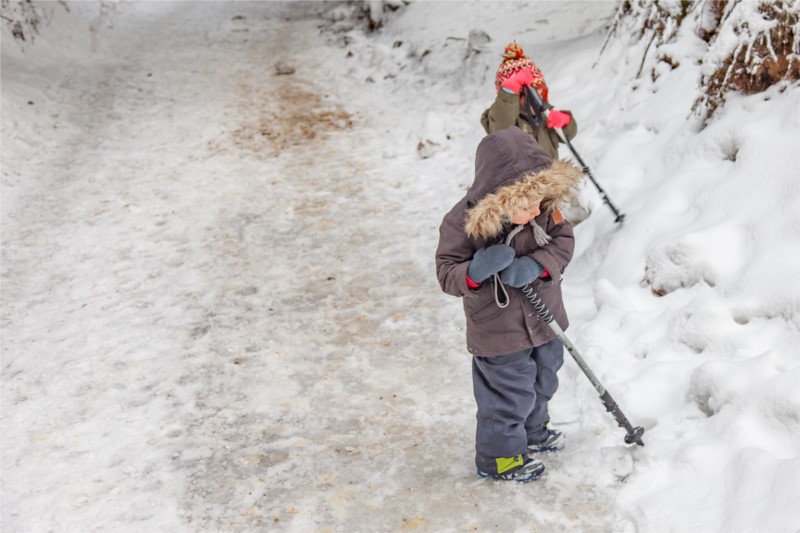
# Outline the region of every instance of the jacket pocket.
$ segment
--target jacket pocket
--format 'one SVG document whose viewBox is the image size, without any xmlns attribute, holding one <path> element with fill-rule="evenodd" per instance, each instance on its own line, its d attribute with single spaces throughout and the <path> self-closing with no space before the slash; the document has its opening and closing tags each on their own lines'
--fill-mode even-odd
<svg viewBox="0 0 800 533">
<path fill-rule="evenodd" d="M 491 284 L 487 284 L 480 289 L 478 298 L 464 301 L 467 316 L 473 323 L 478 324 L 491 320 L 497 317 L 502 313 L 503 309 L 498 306 L 494 299 Z"/>
</svg>

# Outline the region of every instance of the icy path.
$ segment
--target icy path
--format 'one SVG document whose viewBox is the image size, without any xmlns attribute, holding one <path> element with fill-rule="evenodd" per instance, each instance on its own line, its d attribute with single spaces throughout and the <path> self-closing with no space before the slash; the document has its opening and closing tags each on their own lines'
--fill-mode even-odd
<svg viewBox="0 0 800 533">
<path fill-rule="evenodd" d="M 616 477 L 592 478 L 597 455 L 580 446 L 552 461 L 547 479 L 524 487 L 477 480 L 472 469 L 473 405 L 459 303 L 438 293 L 432 262 L 440 217 L 453 201 L 436 182 L 422 195 L 416 179 L 429 179 L 411 149 L 399 154 L 384 149 L 395 133 L 389 118 L 372 112 L 385 95 L 335 94 L 336 65 L 345 51 L 325 44 L 311 5 L 196 3 L 171 11 L 162 6 L 124 17 L 104 33 L 105 58 L 69 69 L 46 94 L 60 105 L 53 147 L 29 164 L 36 174 L 16 205 L 4 212 L 3 281 L 3 529 L 11 531 L 236 531 L 282 528 L 295 531 L 490 530 L 609 530 Z M 295 76 L 275 76 L 273 64 L 282 57 L 299 68 Z M 625 453 L 609 449 L 603 459 L 625 463 Z"/>
</svg>

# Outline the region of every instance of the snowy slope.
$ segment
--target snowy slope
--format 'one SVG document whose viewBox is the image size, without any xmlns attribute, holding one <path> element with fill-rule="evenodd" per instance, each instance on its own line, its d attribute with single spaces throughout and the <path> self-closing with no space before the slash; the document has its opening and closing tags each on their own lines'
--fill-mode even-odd
<svg viewBox="0 0 800 533">
<path fill-rule="evenodd" d="M 23 48 L 2 28 L 2 529 L 12 531 L 253 531 L 466 531 L 797 531 L 800 494 L 800 198 L 795 140 L 800 132 L 800 90 L 776 87 L 761 96 L 731 97 L 706 128 L 693 113 L 702 43 L 682 34 L 671 52 L 681 67 L 638 79 L 642 45 L 617 38 L 599 55 L 615 5 L 609 2 L 418 2 L 381 12 L 383 28 L 366 35 L 359 5 L 331 3 L 100 3 L 40 4 L 50 22 Z M 627 220 L 620 228 L 590 185 L 581 194 L 594 213 L 576 229 L 578 251 L 564 278 L 571 338 L 632 421 L 646 427 L 645 448 L 630 448 L 577 366 L 567 360 L 551 413 L 569 439 L 567 449 L 549 460 L 545 479 L 520 487 L 477 480 L 472 465 L 474 413 L 460 302 L 439 292 L 432 267 L 440 218 L 469 186 L 481 111 L 492 102 L 494 70 L 502 47 L 514 38 L 531 54 L 547 78 L 553 103 L 573 111 L 581 127 L 575 145 Z M 276 76 L 277 60 L 296 66 L 295 75 Z"/>
</svg>

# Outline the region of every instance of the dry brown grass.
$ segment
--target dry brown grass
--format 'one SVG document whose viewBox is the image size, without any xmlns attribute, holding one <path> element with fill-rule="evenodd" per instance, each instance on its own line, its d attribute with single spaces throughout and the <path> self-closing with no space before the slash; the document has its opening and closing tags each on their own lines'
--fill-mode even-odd
<svg viewBox="0 0 800 533">
<path fill-rule="evenodd" d="M 724 103 L 726 94 L 733 91 L 745 94 L 755 94 L 763 91 L 783 80 L 791 82 L 800 80 L 800 52 L 796 49 L 798 21 L 797 12 L 793 12 L 785 0 L 777 0 L 773 2 L 760 4 L 759 11 L 766 21 L 776 21 L 768 33 L 747 34 L 749 27 L 744 23 L 741 44 L 720 66 L 714 73 L 704 80 L 703 85 L 704 90 L 694 107 L 704 106 L 706 118 L 710 118 L 716 110 Z M 704 38 L 711 40 L 716 36 L 710 31 Z M 718 2 L 714 6 L 724 10 L 724 2 Z"/>
</svg>

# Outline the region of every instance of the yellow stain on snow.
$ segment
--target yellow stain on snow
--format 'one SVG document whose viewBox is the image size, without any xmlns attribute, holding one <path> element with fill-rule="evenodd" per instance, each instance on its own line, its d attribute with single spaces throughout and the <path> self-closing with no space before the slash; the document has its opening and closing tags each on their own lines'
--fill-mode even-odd
<svg viewBox="0 0 800 533">
<path fill-rule="evenodd" d="M 425 521 L 423 517 L 419 516 L 411 519 L 403 519 L 404 522 L 401 528 L 405 530 L 408 529 L 416 529 L 424 526 Z"/>
</svg>

